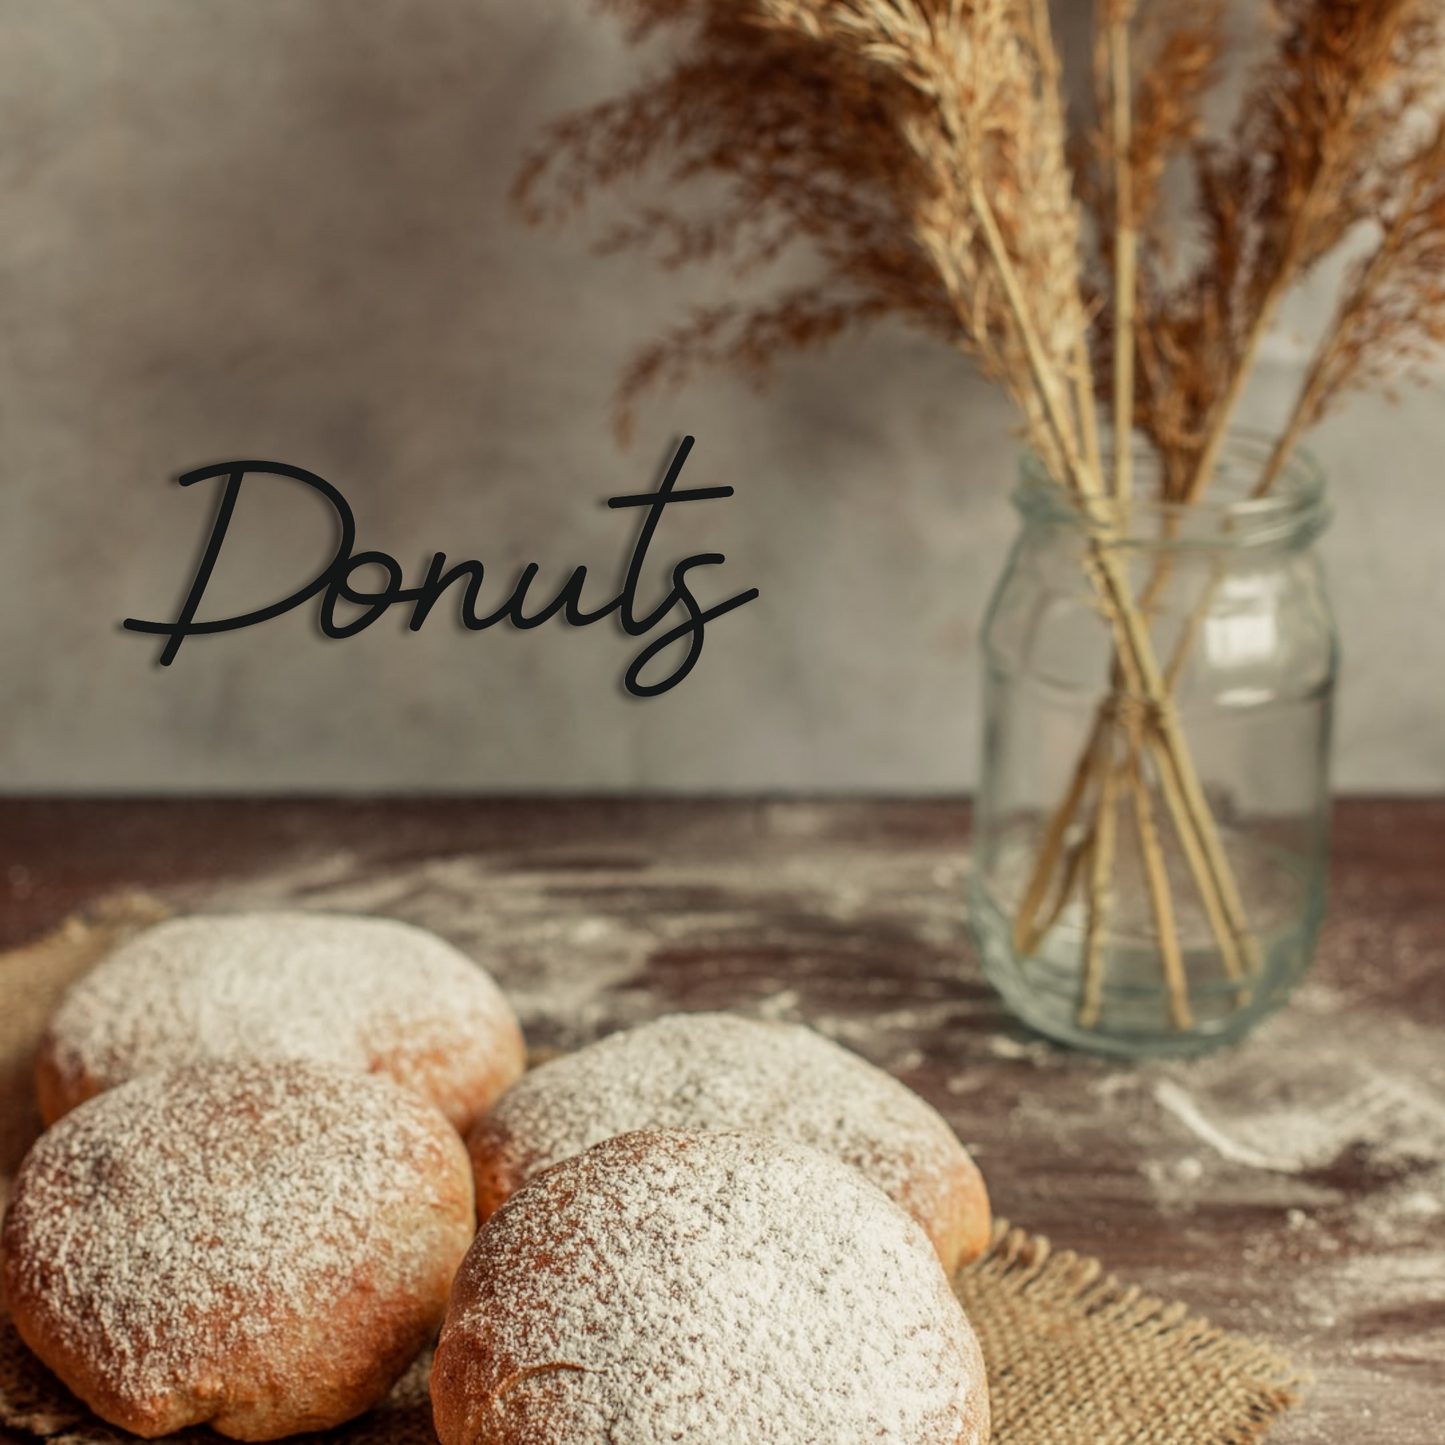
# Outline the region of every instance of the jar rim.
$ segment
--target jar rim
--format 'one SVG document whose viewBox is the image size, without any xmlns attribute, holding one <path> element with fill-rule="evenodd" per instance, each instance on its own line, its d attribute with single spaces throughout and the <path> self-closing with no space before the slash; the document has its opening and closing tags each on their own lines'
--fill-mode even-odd
<svg viewBox="0 0 1445 1445">
<path fill-rule="evenodd" d="M 1161 532 L 1180 545 L 1199 544 L 1203 534 L 1241 544 L 1276 540 L 1302 533 L 1313 537 L 1327 524 L 1324 469 L 1311 451 L 1297 447 L 1285 462 L 1269 492 L 1256 498 L 1251 492 L 1274 450 L 1275 438 L 1265 431 L 1242 427 L 1229 430 L 1206 492 L 1195 502 L 1163 500 L 1142 490 L 1125 501 L 1108 496 L 1089 501 L 1056 480 L 1045 461 L 1030 448 L 1022 456 L 1012 502 L 1026 520 L 1069 524 L 1108 533 L 1120 541 L 1139 541 L 1158 546 Z M 1159 475 L 1158 455 L 1138 437 L 1133 447 L 1136 476 Z M 1106 475 L 1113 451 L 1105 449 Z"/>
</svg>

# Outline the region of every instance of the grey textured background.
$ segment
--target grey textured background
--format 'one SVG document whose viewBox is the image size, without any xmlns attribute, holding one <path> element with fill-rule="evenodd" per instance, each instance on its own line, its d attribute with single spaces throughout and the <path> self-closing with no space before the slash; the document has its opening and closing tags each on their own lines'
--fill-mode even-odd
<svg viewBox="0 0 1445 1445">
<path fill-rule="evenodd" d="M 540 121 L 629 84 L 644 62 L 578 0 L 4 0 L 0 5 L 0 419 L 4 440 L 3 665 L 7 699 L 0 785 L 11 790 L 546 788 L 960 790 L 973 782 L 976 745 L 976 628 L 1015 523 L 1006 499 L 1016 455 L 1006 406 L 946 350 L 889 327 L 785 368 L 766 396 L 723 377 L 645 405 L 633 453 L 616 450 L 607 418 L 617 368 L 688 299 L 721 293 L 727 278 L 666 277 L 642 257 L 593 258 L 585 229 L 532 234 L 509 215 L 505 191 Z M 122 617 L 168 618 L 178 605 L 215 501 L 172 482 L 181 470 L 240 455 L 295 462 L 335 482 L 358 515 L 358 547 L 391 551 L 414 583 L 432 550 L 484 560 L 497 600 L 527 560 L 542 564 L 540 598 L 579 562 L 596 575 L 589 604 L 611 596 L 635 522 L 604 507 L 607 495 L 648 489 L 681 432 L 698 436 L 685 485 L 734 484 L 734 499 L 673 509 L 653 548 L 653 586 L 680 555 L 717 549 L 727 565 L 693 576 L 707 602 L 756 585 L 762 598 L 712 625 L 696 672 L 660 699 L 627 698 L 619 679 L 640 646 L 609 625 L 468 634 L 438 614 L 414 636 L 400 607 L 356 639 L 323 641 L 310 607 L 245 631 L 187 641 L 173 667 L 158 669 L 156 642 L 119 630 Z M 1367 400 L 1314 438 L 1332 479 L 1337 520 L 1324 545 L 1346 651 L 1335 776 L 1342 788 L 1423 791 L 1445 787 L 1444 413 L 1438 393 L 1410 393 L 1398 408 Z M 293 590 L 330 556 L 334 536 L 324 506 L 293 483 L 249 481 L 202 615 L 242 612 Z M 1260 418 L 1286 394 L 1299 349 L 1282 334 L 1250 406 Z"/>
</svg>

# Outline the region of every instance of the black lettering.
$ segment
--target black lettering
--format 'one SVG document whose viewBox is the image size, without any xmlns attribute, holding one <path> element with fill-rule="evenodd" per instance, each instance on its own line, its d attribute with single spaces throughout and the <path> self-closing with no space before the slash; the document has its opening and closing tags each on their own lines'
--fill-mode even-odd
<svg viewBox="0 0 1445 1445">
<path fill-rule="evenodd" d="M 343 561 L 338 559 L 329 570 L 330 580 L 320 607 L 320 625 L 324 635 L 333 639 L 343 639 L 357 634 L 376 620 L 401 596 L 402 569 L 399 563 L 387 553 L 369 550 Z M 388 583 L 381 593 L 358 592 L 350 586 L 349 577 L 357 568 L 377 563 L 387 570 Z M 334 619 L 335 605 L 341 596 L 368 609 L 350 623 L 338 626 Z"/>
<path fill-rule="evenodd" d="M 656 697 L 681 682 L 692 670 L 701 654 L 706 623 L 756 598 L 760 592 L 754 588 L 703 611 L 699 606 L 683 579 L 687 571 L 696 566 L 720 564 L 726 560 L 722 554 L 701 554 L 683 560 L 672 570 L 673 590 L 669 597 L 680 599 L 688 613 L 688 619 L 652 642 L 636 657 L 625 675 L 624 684 L 629 692 L 638 697 Z M 691 637 L 688 653 L 673 673 L 657 684 L 640 683 L 640 674 L 649 662 L 668 646 L 690 633 Z"/>
<path fill-rule="evenodd" d="M 183 487 L 215 476 L 227 479 L 210 537 L 180 614 L 172 624 L 125 618 L 125 629 L 164 635 L 167 639 L 159 661 L 169 666 L 186 636 L 234 630 L 278 616 L 321 592 L 319 623 L 324 635 L 335 640 L 354 636 L 377 620 L 393 603 L 412 602 L 409 630 L 418 631 L 444 592 L 457 581 L 467 579 L 459 615 L 469 630 L 483 630 L 507 618 L 521 631 L 536 628 L 561 612 L 569 626 L 586 626 L 620 610 L 621 627 L 631 636 L 644 636 L 681 604 L 687 617 L 640 651 L 623 679 L 629 692 L 640 697 L 658 696 L 689 675 L 702 653 L 705 624 L 759 596 L 756 587 L 703 610 L 686 583 L 686 573 L 699 566 L 722 564 L 723 554 L 697 554 L 673 567 L 670 592 L 644 617 L 637 616 L 637 596 L 648 551 L 664 509 L 673 503 L 731 497 L 731 486 L 678 490 L 675 485 L 695 440 L 683 437 L 656 492 L 609 498 L 609 508 L 646 508 L 621 592 L 607 604 L 587 613 L 581 603 L 587 568 L 578 565 L 546 606 L 530 616 L 524 611 L 527 591 L 539 572 L 538 563 L 527 564 L 506 602 L 483 618 L 475 611 L 485 573 L 481 561 L 465 561 L 445 570 L 446 554 L 434 553 L 424 580 L 416 587 L 402 588 L 402 566 L 386 552 L 370 551 L 351 556 L 356 534 L 354 515 L 339 490 L 314 473 L 285 464 L 260 461 L 229 462 L 189 472 L 177 479 Z M 244 477 L 251 472 L 297 479 L 319 491 L 334 507 L 341 525 L 341 541 L 331 562 L 310 583 L 281 601 L 236 617 L 197 622 L 195 618 L 224 541 Z M 688 654 L 669 676 L 656 683 L 642 683 L 641 673 L 666 647 L 688 636 Z M 385 570 L 386 582 L 378 592 L 354 588 L 350 579 L 357 570 L 374 564 Z M 361 614 L 345 624 L 336 622 L 336 606 L 343 600 L 362 607 Z"/>
<path fill-rule="evenodd" d="M 671 611 L 680 597 L 675 568 L 673 589 L 659 606 L 644 619 L 636 618 L 634 610 L 637 590 L 646 553 L 664 508 L 671 503 L 729 497 L 733 495 L 732 487 L 707 488 L 678 492 L 673 487 L 694 442 L 694 437 L 684 436 L 657 491 L 652 493 L 610 498 L 609 508 L 647 507 L 650 511 L 640 530 L 628 571 L 623 593 L 618 600 L 622 607 L 621 624 L 630 635 L 639 636 L 646 633 Z"/>
<path fill-rule="evenodd" d="M 409 630 L 418 631 L 432 608 L 443 592 L 462 576 L 469 577 L 461 606 L 461 619 L 468 630 L 481 630 L 491 625 L 498 618 L 480 619 L 475 614 L 475 605 L 484 576 L 483 563 L 473 560 L 458 564 L 443 574 L 442 569 L 445 564 L 445 554 L 438 552 L 433 557 L 426 579 L 418 588 L 414 589 L 415 603 L 409 625 Z M 397 600 L 409 600 L 411 594 L 398 594 Z"/>
<path fill-rule="evenodd" d="M 159 659 L 162 665 L 171 665 L 185 636 L 235 630 L 282 615 L 327 587 L 336 568 L 345 566 L 355 540 L 355 516 L 338 490 L 324 479 L 301 468 L 282 463 L 251 460 L 224 463 L 186 473 L 177 479 L 182 487 L 213 477 L 228 476 L 227 484 L 208 544 L 185 602 L 176 621 L 169 624 L 126 618 L 122 625 L 128 630 L 166 635 L 168 639 Z M 314 580 L 282 601 L 237 617 L 197 623 L 194 618 L 224 541 L 243 479 L 249 473 L 285 476 L 312 486 L 331 502 L 341 522 L 342 536 L 335 558 Z"/>
<path fill-rule="evenodd" d="M 522 616 L 521 607 L 526 586 L 538 572 L 537 564 L 529 564 L 508 606 L 514 627 L 523 630 L 537 627 L 565 609 L 565 620 L 572 626 L 586 626 L 605 617 L 622 605 L 624 600 L 621 594 L 611 602 L 589 614 L 584 614 L 580 609 L 580 596 L 586 575 L 586 566 L 579 566 L 574 570 L 552 601 L 540 612 L 530 617 Z"/>
</svg>

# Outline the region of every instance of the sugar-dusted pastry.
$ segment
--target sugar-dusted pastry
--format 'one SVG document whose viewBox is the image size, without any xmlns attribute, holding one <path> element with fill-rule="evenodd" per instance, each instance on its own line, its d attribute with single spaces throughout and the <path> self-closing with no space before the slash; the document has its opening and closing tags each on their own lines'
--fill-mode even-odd
<svg viewBox="0 0 1445 1445">
<path fill-rule="evenodd" d="M 330 1066 L 286 1062 L 268 1065 L 220 1063 L 146 1075 L 80 1105 L 37 1140 L 20 1168 L 0 1235 L 0 1293 L 22 1339 L 103 1420 L 147 1438 L 203 1422 L 236 1439 L 259 1440 L 332 1427 L 380 1400 L 431 1338 L 442 1318 L 452 1278 L 475 1229 L 470 1173 L 460 1138 L 435 1106 L 388 1080 Z"/>
<path fill-rule="evenodd" d="M 826 1154 L 765 1135 L 643 1131 L 613 1138 L 540 1174 L 483 1225 L 457 1276 L 432 1373 L 432 1401 L 440 1445 L 665 1445 L 984 1445 L 989 1435 L 988 1392 L 978 1344 L 929 1241 L 915 1223 L 864 1177 Z"/>
<path fill-rule="evenodd" d="M 295 911 L 183 916 L 155 925 L 121 946 L 67 992 L 42 1042 L 36 1065 L 41 1116 L 50 1124 L 86 1098 L 140 1074 L 207 1060 L 246 1058 L 300 1059 L 383 1073 L 429 1097 L 462 1132 L 521 1074 L 525 1064 L 523 1040 L 515 1016 L 488 974 L 447 942 L 423 929 L 389 919 Z"/>
<path fill-rule="evenodd" d="M 990 1238 L 991 1216 L 984 1182 L 967 1151 L 939 1113 L 895 1078 L 805 1027 L 756 1021 L 719 1013 L 666 1016 L 542 1065 L 527 1075 L 471 1130 L 468 1140 L 476 1178 L 479 1217 L 483 1220 L 540 1170 L 619 1133 L 650 1128 L 764 1131 L 829 1152 L 860 1169 L 923 1226 L 948 1271 L 983 1252 Z"/>
</svg>

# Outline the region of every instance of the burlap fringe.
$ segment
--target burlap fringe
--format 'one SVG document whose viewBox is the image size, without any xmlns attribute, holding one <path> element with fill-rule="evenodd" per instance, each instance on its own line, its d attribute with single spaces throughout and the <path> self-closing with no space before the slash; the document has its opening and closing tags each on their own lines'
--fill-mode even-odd
<svg viewBox="0 0 1445 1445">
<path fill-rule="evenodd" d="M 1270 1347 L 1226 1331 L 1190 1313 L 1187 1305 L 1155 1297 L 1107 1272 L 1097 1259 L 1053 1248 L 1049 1240 L 998 1219 L 988 1252 L 957 1275 L 954 1288 L 976 1326 L 988 1365 L 994 1408 L 993 1445 L 1255 1445 L 1281 1413 L 1297 1404 L 1310 1377 Z"/>
</svg>

